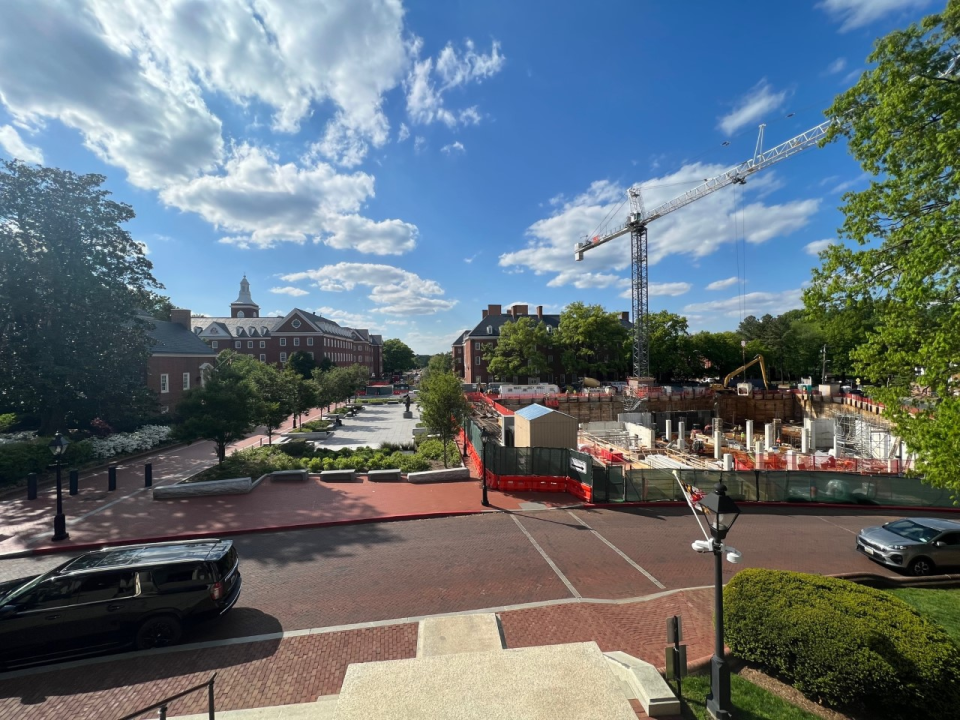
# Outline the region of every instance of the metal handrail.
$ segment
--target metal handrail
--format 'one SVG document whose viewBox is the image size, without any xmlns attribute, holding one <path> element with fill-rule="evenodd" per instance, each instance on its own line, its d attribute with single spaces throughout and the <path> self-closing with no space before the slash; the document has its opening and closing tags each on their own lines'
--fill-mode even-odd
<svg viewBox="0 0 960 720">
<path fill-rule="evenodd" d="M 168 705 L 171 702 L 204 688 L 208 688 L 208 706 L 209 720 L 215 720 L 214 693 L 214 685 L 217 673 L 213 673 L 215 674 L 206 682 L 183 691 L 175 695 L 167 697 L 149 706 L 143 708 L 120 719 L 121 720 L 134 720 L 145 713 L 155 709 L 160 709 L 160 720 L 166 720 Z"/>
</svg>

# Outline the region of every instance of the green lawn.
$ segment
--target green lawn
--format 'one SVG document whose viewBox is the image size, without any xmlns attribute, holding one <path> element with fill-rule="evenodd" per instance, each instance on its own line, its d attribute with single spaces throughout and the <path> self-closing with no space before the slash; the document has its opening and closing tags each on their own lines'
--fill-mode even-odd
<svg viewBox="0 0 960 720">
<path fill-rule="evenodd" d="M 807 712 L 787 702 L 734 673 L 731 677 L 731 692 L 736 720 L 818 720 L 817 716 Z M 683 716 L 688 719 L 707 720 L 706 697 L 710 689 L 710 675 L 698 675 L 683 678 Z M 672 682 L 671 686 L 675 691 L 676 685 Z"/>
<path fill-rule="evenodd" d="M 941 625 L 956 643 L 960 645 L 960 589 L 944 589 L 902 588 L 888 591 L 915 608 L 924 615 Z"/>
</svg>

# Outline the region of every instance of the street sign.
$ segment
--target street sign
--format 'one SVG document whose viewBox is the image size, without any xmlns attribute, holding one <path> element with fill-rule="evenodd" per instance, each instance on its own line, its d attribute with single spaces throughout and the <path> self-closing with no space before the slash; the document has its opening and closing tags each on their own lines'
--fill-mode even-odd
<svg viewBox="0 0 960 720">
<path fill-rule="evenodd" d="M 686 645 L 679 645 L 679 646 L 666 648 L 666 661 L 665 665 L 666 671 L 666 678 L 679 680 L 687 675 Z"/>
<path fill-rule="evenodd" d="M 667 618 L 667 642 L 670 644 L 677 645 L 683 640 L 682 627 L 682 622 L 680 616 L 674 616 Z"/>
</svg>

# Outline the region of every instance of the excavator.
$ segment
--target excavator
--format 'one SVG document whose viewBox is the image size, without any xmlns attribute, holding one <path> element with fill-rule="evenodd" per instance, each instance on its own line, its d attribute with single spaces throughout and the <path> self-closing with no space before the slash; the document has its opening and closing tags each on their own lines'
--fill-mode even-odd
<svg viewBox="0 0 960 720">
<path fill-rule="evenodd" d="M 724 378 L 722 384 L 712 384 L 711 389 L 718 392 L 730 392 L 732 389 L 728 387 L 730 382 L 740 373 L 758 363 L 759 363 L 765 390 L 770 388 L 764 359 L 762 355 L 758 354 L 753 359 L 729 373 Z M 753 386 L 749 383 L 739 383 L 736 389 L 738 395 L 751 395 Z"/>
</svg>

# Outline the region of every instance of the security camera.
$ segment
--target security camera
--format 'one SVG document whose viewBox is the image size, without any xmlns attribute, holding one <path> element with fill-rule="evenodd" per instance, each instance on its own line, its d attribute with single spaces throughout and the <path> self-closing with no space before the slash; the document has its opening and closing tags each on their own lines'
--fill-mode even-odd
<svg viewBox="0 0 960 720">
<path fill-rule="evenodd" d="M 708 540 L 697 540 L 692 543 L 692 547 L 696 552 L 701 553 L 708 553 L 713 551 L 713 545 L 712 541 Z"/>
<path fill-rule="evenodd" d="M 724 549 L 726 549 L 726 557 L 727 561 L 733 564 L 738 564 L 741 560 L 742 554 L 735 548 L 728 546 Z"/>
</svg>

